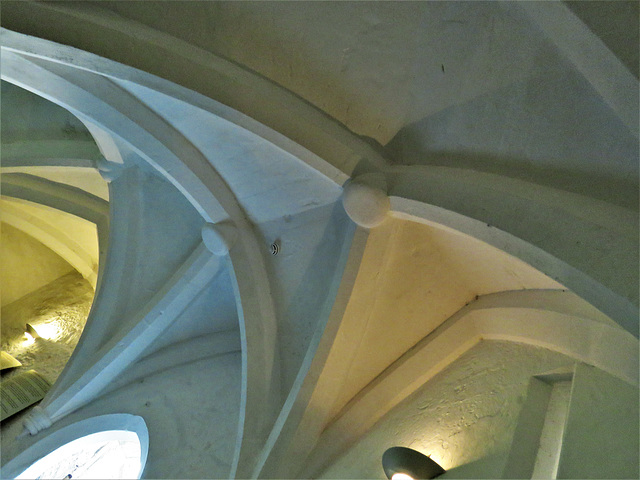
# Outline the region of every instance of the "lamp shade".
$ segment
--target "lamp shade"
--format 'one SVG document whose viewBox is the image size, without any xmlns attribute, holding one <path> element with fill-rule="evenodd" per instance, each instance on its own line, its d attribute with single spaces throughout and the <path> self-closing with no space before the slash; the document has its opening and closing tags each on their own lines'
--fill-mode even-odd
<svg viewBox="0 0 640 480">
<path fill-rule="evenodd" d="M 390 479 L 396 474 L 403 474 L 416 480 L 421 479 L 432 479 L 442 474 L 446 471 L 428 456 L 409 448 L 403 447 L 390 447 L 383 455 L 382 460 L 383 468 L 387 477 Z"/>
</svg>

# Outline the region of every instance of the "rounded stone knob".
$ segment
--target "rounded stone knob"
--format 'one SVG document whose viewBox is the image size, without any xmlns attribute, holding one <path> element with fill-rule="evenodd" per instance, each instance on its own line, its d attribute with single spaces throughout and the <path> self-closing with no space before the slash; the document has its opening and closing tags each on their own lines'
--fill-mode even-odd
<svg viewBox="0 0 640 480">
<path fill-rule="evenodd" d="M 349 217 L 358 225 L 365 228 L 372 228 L 381 224 L 385 219 L 390 209 L 390 201 L 387 194 L 382 190 L 360 182 L 356 180 L 347 184 L 344 188 L 342 199 L 344 208 Z"/>
<path fill-rule="evenodd" d="M 216 224 L 208 223 L 202 227 L 202 240 L 207 249 L 217 256 L 223 256 L 227 254 L 234 244 L 237 238 L 237 228 L 231 221 L 224 221 Z"/>
</svg>

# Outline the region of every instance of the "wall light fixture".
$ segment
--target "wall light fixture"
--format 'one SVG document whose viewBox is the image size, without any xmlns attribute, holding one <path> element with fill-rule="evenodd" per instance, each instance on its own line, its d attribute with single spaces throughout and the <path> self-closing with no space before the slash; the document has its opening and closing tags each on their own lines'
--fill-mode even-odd
<svg viewBox="0 0 640 480">
<path fill-rule="evenodd" d="M 444 473 L 444 469 L 429 457 L 415 450 L 405 447 L 391 447 L 385 451 L 382 457 L 383 468 L 387 477 L 391 480 L 407 480 L 432 479 Z"/>
</svg>

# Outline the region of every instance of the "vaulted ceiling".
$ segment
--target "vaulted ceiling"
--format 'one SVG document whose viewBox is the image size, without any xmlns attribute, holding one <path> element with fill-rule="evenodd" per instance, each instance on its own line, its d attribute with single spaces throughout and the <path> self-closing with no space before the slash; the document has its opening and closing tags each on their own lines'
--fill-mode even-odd
<svg viewBox="0 0 640 480">
<path fill-rule="evenodd" d="M 3 216 L 31 215 L 33 226 L 48 221 L 67 231 L 77 228 L 29 209 L 56 207 L 95 224 L 100 247 L 79 235 L 85 263 L 65 258 L 97 287 L 93 309 L 73 358 L 31 421 L 58 427 L 119 407 L 146 418 L 152 433 L 190 446 L 169 459 L 150 449 L 149 477 L 180 476 L 184 462 L 202 462 L 193 475 L 290 477 L 344 474 L 360 454 L 341 456 L 387 414 L 464 354 L 485 356 L 481 340 L 523 342 L 522 365 L 560 365 L 566 358 L 582 360 L 630 382 L 637 381 L 638 289 L 638 90 L 636 2 L 609 3 L 604 17 L 582 3 L 412 2 L 4 2 L 2 6 L 2 150 Z M 3 447 L 13 457 L 47 432 L 5 443 L 23 428 L 16 421 L 3 429 Z M 195 408 L 220 419 L 221 432 L 211 437 Z M 176 381 L 181 390 L 163 397 L 148 392 L 168 388 Z M 58 254 L 71 245 L 57 234 Z M 176 433 L 165 422 L 169 411 L 175 415 Z M 20 203 L 29 192 L 40 207 Z M 502 358 L 511 347 L 496 347 L 494 358 Z M 209 377 L 202 395 L 198 375 Z M 613 23 L 629 35 L 610 31 Z"/>
</svg>

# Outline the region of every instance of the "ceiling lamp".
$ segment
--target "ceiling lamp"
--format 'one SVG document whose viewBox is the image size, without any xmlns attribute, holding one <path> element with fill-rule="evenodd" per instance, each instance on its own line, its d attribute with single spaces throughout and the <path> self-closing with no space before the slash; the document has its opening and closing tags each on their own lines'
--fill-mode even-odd
<svg viewBox="0 0 640 480">
<path fill-rule="evenodd" d="M 391 480 L 407 480 L 430 479 L 434 478 L 444 473 L 444 469 L 429 457 L 412 449 L 404 447 L 391 447 L 383 453 L 382 462 L 386 476 Z"/>
</svg>

